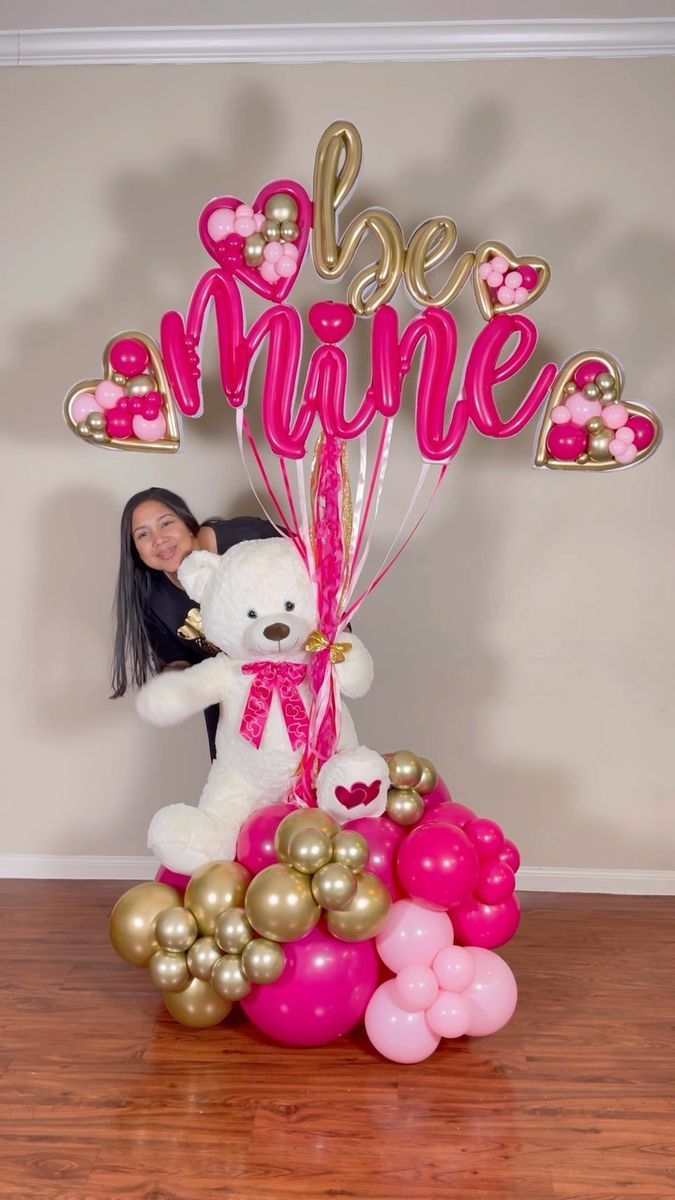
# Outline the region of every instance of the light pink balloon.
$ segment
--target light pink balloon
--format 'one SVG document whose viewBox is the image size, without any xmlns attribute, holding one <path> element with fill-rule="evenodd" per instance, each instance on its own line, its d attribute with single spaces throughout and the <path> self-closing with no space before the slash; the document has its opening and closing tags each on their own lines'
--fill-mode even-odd
<svg viewBox="0 0 675 1200">
<path fill-rule="evenodd" d="M 581 392 L 576 392 L 566 397 L 565 404 L 571 414 L 571 418 L 574 423 L 579 426 L 585 426 L 588 420 L 603 413 L 603 421 L 605 418 L 600 400 L 592 400 L 587 397 Z"/>
<path fill-rule="evenodd" d="M 262 263 L 259 269 L 262 277 L 269 283 L 274 283 L 278 281 L 278 276 L 274 264 L 265 260 Z"/>
<path fill-rule="evenodd" d="M 487 280 L 488 276 L 492 273 L 492 267 L 490 262 L 485 262 L 480 265 L 478 269 L 478 273 L 479 277 L 483 280 Z"/>
<path fill-rule="evenodd" d="M 242 203 L 235 209 L 235 218 L 240 219 L 249 219 L 254 217 L 254 211 L 252 207 L 246 204 Z"/>
<path fill-rule="evenodd" d="M 504 285 L 498 288 L 497 297 L 501 304 L 510 304 L 514 302 L 515 298 L 515 289 Z"/>
<path fill-rule="evenodd" d="M 124 388 L 110 380 L 103 380 L 98 385 L 95 392 L 95 397 L 99 405 L 105 409 L 110 409 L 114 408 L 120 398 L 125 395 Z"/>
<path fill-rule="evenodd" d="M 509 268 L 509 263 L 502 255 L 496 255 L 490 260 L 492 268 L 495 272 L 499 272 L 503 275 Z"/>
<path fill-rule="evenodd" d="M 70 407 L 70 414 L 73 421 L 77 423 L 85 420 L 90 413 L 95 412 L 102 412 L 103 408 L 97 401 L 94 395 L 89 392 L 84 392 L 75 397 Z"/>
<path fill-rule="evenodd" d="M 234 224 L 234 232 L 243 237 L 247 237 L 253 234 L 256 230 L 255 223 L 253 219 L 249 217 L 236 217 Z"/>
<path fill-rule="evenodd" d="M 614 402 L 605 406 L 602 410 L 602 417 L 604 425 L 608 428 L 613 430 L 617 430 L 623 427 L 627 423 L 629 414 L 625 406 L 619 403 Z"/>
<path fill-rule="evenodd" d="M 443 990 L 449 992 L 463 992 L 473 981 L 475 974 L 475 964 L 467 949 L 459 946 L 450 946 L 443 949 L 437 954 L 433 962 L 433 972 L 438 983 Z"/>
<path fill-rule="evenodd" d="M 377 988 L 370 1000 L 365 1015 L 365 1025 L 367 1036 L 376 1050 L 386 1058 L 399 1063 L 412 1063 L 421 1062 L 432 1054 L 440 1042 L 440 1036 L 430 1029 L 424 1012 L 410 1012 L 401 1007 L 397 1000 L 395 980 L 389 980 Z"/>
<path fill-rule="evenodd" d="M 455 1038 L 463 1036 L 467 1033 L 471 1018 L 471 1005 L 464 995 L 442 990 L 436 1000 L 429 1008 L 426 1013 L 426 1019 L 430 1029 L 433 1033 L 446 1038 Z"/>
<path fill-rule="evenodd" d="M 511 271 L 505 275 L 504 282 L 506 286 L 515 290 L 521 286 L 523 281 L 522 276 L 519 271 Z"/>
<path fill-rule="evenodd" d="M 282 246 L 277 242 L 270 242 L 265 247 L 263 253 L 264 260 L 272 263 L 276 263 L 282 258 L 284 251 Z"/>
<path fill-rule="evenodd" d="M 491 270 L 487 277 L 487 282 L 490 287 L 497 288 L 501 286 L 503 281 L 503 275 L 499 271 Z"/>
<path fill-rule="evenodd" d="M 275 268 L 278 276 L 282 278 L 289 278 L 293 276 L 297 273 L 297 264 L 295 260 L 285 255 L 275 263 Z"/>
<path fill-rule="evenodd" d="M 146 442 L 154 442 L 163 438 L 166 432 L 166 423 L 163 414 L 159 412 L 158 417 L 152 420 L 148 420 L 137 413 L 133 419 L 133 431 L 135 436 L 140 440 Z"/>
<path fill-rule="evenodd" d="M 210 237 L 216 242 L 223 241 L 227 236 L 233 232 L 235 215 L 232 209 L 225 208 L 215 210 L 209 216 L 207 224 L 207 230 Z"/>
<path fill-rule="evenodd" d="M 512 1017 L 517 1001 L 517 986 L 515 978 L 508 964 L 498 955 L 492 951 L 479 947 L 468 946 L 465 951 L 472 957 L 475 968 L 475 978 L 463 994 L 470 1003 L 471 1017 L 466 1031 L 469 1036 L 485 1036 L 500 1030 Z"/>
<path fill-rule="evenodd" d="M 637 456 L 637 447 L 633 444 L 627 444 L 614 439 L 609 445 L 609 449 L 619 464 L 626 465 L 632 463 Z"/>
<path fill-rule="evenodd" d="M 404 966 L 415 965 L 430 966 L 441 949 L 452 944 L 454 936 L 452 924 L 447 913 L 427 908 L 410 900 L 404 899 L 394 903 L 383 929 L 376 940 L 377 949 L 382 960 L 391 971 L 399 972 Z"/>
<path fill-rule="evenodd" d="M 551 419 L 554 424 L 565 424 L 570 422 L 572 418 L 572 414 L 565 404 L 554 407 L 551 413 Z"/>
<path fill-rule="evenodd" d="M 628 443 L 633 443 L 635 440 L 635 431 L 627 425 L 616 430 L 616 436 L 615 440 L 622 441 Z"/>
<path fill-rule="evenodd" d="M 439 984 L 433 970 L 429 966 L 411 964 L 402 968 L 396 979 L 396 992 L 397 1002 L 408 1011 L 413 1012 L 425 1011 L 436 1000 L 439 990 Z"/>
<path fill-rule="evenodd" d="M 529 290 L 522 286 L 516 288 L 514 294 L 515 302 L 520 305 L 525 303 L 529 298 Z"/>
</svg>

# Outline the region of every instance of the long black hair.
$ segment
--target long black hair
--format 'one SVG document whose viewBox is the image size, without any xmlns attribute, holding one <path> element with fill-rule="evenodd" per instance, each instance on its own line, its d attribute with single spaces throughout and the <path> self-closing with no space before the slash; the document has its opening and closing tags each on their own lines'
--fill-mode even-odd
<svg viewBox="0 0 675 1200">
<path fill-rule="evenodd" d="M 156 501 L 165 505 L 181 519 L 194 536 L 198 533 L 200 525 L 184 500 L 175 493 L 160 487 L 151 487 L 132 496 L 125 505 L 120 523 L 120 558 L 114 605 L 115 626 L 111 682 L 113 699 L 125 694 L 129 683 L 139 688 L 157 668 L 157 660 L 149 639 L 145 622 L 145 606 L 152 584 L 154 571 L 141 561 L 133 540 L 131 525 L 134 510 L 145 501 Z"/>
</svg>

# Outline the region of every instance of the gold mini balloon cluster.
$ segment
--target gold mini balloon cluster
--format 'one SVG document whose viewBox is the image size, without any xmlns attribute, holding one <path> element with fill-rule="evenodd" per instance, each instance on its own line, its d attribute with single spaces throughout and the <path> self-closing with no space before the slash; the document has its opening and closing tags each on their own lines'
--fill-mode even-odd
<svg viewBox="0 0 675 1200">
<path fill-rule="evenodd" d="M 337 939 L 349 942 L 366 940 L 375 936 L 383 926 L 391 906 L 390 892 L 379 878 L 365 871 L 369 856 L 369 847 L 364 837 L 354 831 L 343 830 L 329 814 L 318 808 L 292 811 L 279 825 L 275 838 L 275 848 L 279 862 L 264 869 L 252 879 L 246 895 L 245 910 L 249 923 L 262 938 L 277 942 L 296 940 L 314 929 L 325 909 L 328 930 Z"/>
<path fill-rule="evenodd" d="M 268 198 L 263 208 L 264 221 L 259 231 L 254 232 L 245 237 L 243 248 L 244 260 L 248 267 L 260 268 L 265 258 L 265 247 L 275 241 L 282 244 L 295 242 L 299 235 L 297 203 L 293 197 L 285 193 L 276 193 Z"/>
<path fill-rule="evenodd" d="M 403 826 L 414 826 L 422 817 L 424 810 L 424 802 L 422 797 L 433 789 L 437 782 L 437 773 L 433 763 L 404 749 L 387 756 L 391 787 L 388 792 L 386 811 L 388 817 L 397 824 Z"/>
</svg>

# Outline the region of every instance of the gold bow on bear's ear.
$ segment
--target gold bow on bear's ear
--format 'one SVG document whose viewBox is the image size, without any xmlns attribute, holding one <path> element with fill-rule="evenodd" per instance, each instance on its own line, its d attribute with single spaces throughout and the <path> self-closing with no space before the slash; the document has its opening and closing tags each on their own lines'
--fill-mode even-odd
<svg viewBox="0 0 675 1200">
<path fill-rule="evenodd" d="M 326 636 L 323 632 L 317 630 L 312 632 L 308 637 L 304 645 L 304 650 L 310 653 L 317 653 L 323 650 L 329 649 L 330 653 L 330 659 L 333 664 L 344 662 L 346 655 L 352 647 L 350 642 L 338 642 L 331 644 Z"/>
<path fill-rule="evenodd" d="M 219 653 L 219 649 L 207 640 L 204 635 L 201 612 L 199 607 L 193 607 L 187 614 L 185 624 L 179 627 L 177 631 L 178 636 L 184 640 L 197 642 L 203 650 L 208 652 L 214 655 Z"/>
</svg>

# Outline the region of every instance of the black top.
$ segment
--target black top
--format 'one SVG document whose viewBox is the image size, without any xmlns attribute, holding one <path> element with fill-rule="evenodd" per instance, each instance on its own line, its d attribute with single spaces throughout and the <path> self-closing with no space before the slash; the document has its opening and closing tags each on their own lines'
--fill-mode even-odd
<svg viewBox="0 0 675 1200">
<path fill-rule="evenodd" d="M 177 631 L 187 625 L 187 634 L 191 632 L 187 620 L 190 611 L 200 606 L 159 570 L 153 576 L 151 589 L 146 604 L 145 617 L 146 629 L 160 669 L 176 662 L 198 663 L 214 654 L 213 648 L 201 638 L 182 635 Z M 205 523 L 214 530 L 218 553 L 223 554 L 231 547 L 243 541 L 264 539 L 278 536 L 276 529 L 261 517 L 237 517 L 227 520 L 210 520 Z M 212 761 L 215 757 L 215 737 L 219 715 L 219 705 L 214 705 L 204 711 Z"/>
</svg>

